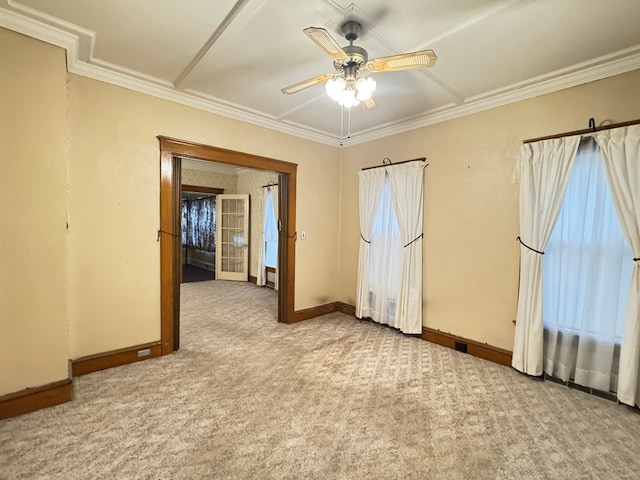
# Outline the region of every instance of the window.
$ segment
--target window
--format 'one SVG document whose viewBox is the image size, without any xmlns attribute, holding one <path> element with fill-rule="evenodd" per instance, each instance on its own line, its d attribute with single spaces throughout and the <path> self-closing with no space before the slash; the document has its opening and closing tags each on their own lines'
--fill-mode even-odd
<svg viewBox="0 0 640 480">
<path fill-rule="evenodd" d="M 633 264 L 630 260 L 633 256 L 625 239 L 614 207 L 600 151 L 595 140 L 589 138 L 582 141 L 578 150 L 563 204 L 543 257 L 543 318 L 545 329 L 546 372 L 566 380 L 572 379 L 582 385 L 607 391 L 615 389 L 616 372 L 614 354 L 619 350 Z"/>
<path fill-rule="evenodd" d="M 265 203 L 264 230 L 265 248 L 265 253 L 264 262 L 265 266 L 275 268 L 277 267 L 278 239 L 278 232 L 275 213 L 274 200 L 275 202 L 273 189 L 269 188 L 267 192 Z"/>
<path fill-rule="evenodd" d="M 215 252 L 216 210 L 216 196 L 208 196 L 210 197 L 184 199 L 182 202 L 182 245 L 204 251 L 211 252 Z"/>
<path fill-rule="evenodd" d="M 403 245 L 394 206 L 392 200 L 391 185 L 389 175 L 386 173 L 381 195 L 376 212 L 371 236 L 370 251 L 370 257 L 376 261 L 369 261 L 368 275 L 370 304 L 371 308 L 370 316 L 381 323 L 395 326 L 396 302 L 399 291 L 402 274 L 403 254 Z"/>
</svg>

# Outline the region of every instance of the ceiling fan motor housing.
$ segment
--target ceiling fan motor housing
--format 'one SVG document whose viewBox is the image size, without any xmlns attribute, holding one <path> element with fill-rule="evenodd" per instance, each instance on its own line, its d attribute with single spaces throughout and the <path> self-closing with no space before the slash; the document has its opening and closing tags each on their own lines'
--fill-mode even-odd
<svg viewBox="0 0 640 480">
<path fill-rule="evenodd" d="M 345 62 L 343 61 L 337 61 L 333 63 L 337 69 L 342 69 L 346 68 L 350 66 L 355 66 L 357 67 L 365 63 L 368 59 L 368 55 L 367 51 L 363 48 L 354 45 L 351 45 L 343 47 L 344 52 L 349 56 L 349 60 Z"/>
<path fill-rule="evenodd" d="M 342 31 L 347 41 L 352 42 L 356 40 L 362 31 L 362 27 L 360 23 L 356 21 L 346 21 L 342 26 Z"/>
<path fill-rule="evenodd" d="M 337 69 L 345 69 L 349 67 L 358 67 L 363 64 L 368 60 L 368 52 L 363 48 L 353 45 L 353 42 L 358 38 L 362 31 L 362 27 L 360 23 L 356 21 L 347 21 L 342 26 L 342 31 L 347 41 L 351 44 L 341 48 L 349 56 L 349 60 L 346 62 L 334 62 Z"/>
</svg>

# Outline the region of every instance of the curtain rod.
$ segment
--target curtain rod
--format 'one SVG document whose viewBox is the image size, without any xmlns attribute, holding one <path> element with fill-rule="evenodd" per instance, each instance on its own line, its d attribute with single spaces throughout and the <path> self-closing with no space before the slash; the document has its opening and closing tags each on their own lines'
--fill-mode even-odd
<svg viewBox="0 0 640 480">
<path fill-rule="evenodd" d="M 635 125 L 640 124 L 640 119 L 597 127 L 590 128 L 568 132 L 552 135 L 536 138 L 524 140 L 522 143 L 525 144 L 532 143 L 540 141 L 560 138 L 570 136 L 582 135 L 596 132 L 601 131 Z"/>
<path fill-rule="evenodd" d="M 408 160 L 400 162 L 392 163 L 380 165 L 375 166 L 367 167 L 361 169 L 362 171 L 367 170 L 386 167 L 391 166 L 418 161 L 422 161 L 422 162 L 426 161 L 426 157 L 421 157 L 423 158 L 418 158 L 410 160 Z"/>
<path fill-rule="evenodd" d="M 268 183 L 267 185 L 264 185 L 260 188 L 266 188 L 274 186 L 278 186 L 278 183 L 270 183 L 272 182 Z"/>
</svg>

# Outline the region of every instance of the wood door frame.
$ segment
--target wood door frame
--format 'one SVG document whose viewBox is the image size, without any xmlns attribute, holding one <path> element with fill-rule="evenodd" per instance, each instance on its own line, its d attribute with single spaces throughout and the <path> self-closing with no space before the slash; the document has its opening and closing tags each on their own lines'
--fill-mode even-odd
<svg viewBox="0 0 640 480">
<path fill-rule="evenodd" d="M 162 356 L 177 350 L 178 338 L 174 331 L 179 321 L 179 276 L 178 264 L 181 245 L 179 215 L 181 186 L 179 169 L 181 156 L 206 161 L 277 172 L 287 180 L 285 189 L 280 188 L 280 202 L 286 207 L 282 212 L 283 226 L 279 243 L 279 262 L 278 321 L 284 323 L 292 323 L 296 321 L 294 306 L 295 282 L 295 270 L 296 186 L 297 164 L 293 163 L 186 141 L 158 135 L 160 146 L 160 236 L 161 338 Z"/>
</svg>

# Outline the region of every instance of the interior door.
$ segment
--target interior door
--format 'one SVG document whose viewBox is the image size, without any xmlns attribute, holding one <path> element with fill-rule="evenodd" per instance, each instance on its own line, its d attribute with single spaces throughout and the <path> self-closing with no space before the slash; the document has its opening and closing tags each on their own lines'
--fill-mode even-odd
<svg viewBox="0 0 640 480">
<path fill-rule="evenodd" d="M 216 199 L 216 278 L 222 280 L 248 281 L 249 271 L 248 267 L 249 215 L 249 194 L 219 194 Z"/>
</svg>

